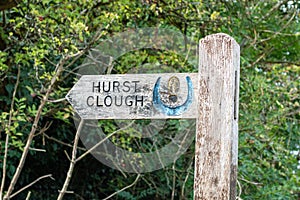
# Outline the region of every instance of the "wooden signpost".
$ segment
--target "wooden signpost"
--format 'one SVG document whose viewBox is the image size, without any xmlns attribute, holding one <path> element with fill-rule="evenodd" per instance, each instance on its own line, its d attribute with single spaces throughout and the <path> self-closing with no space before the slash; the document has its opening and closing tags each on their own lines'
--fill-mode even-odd
<svg viewBox="0 0 300 200">
<path fill-rule="evenodd" d="M 236 200 L 236 184 L 237 172 L 238 150 L 238 120 L 239 72 L 240 58 L 239 46 L 234 39 L 227 35 L 223 34 L 216 34 L 210 35 L 200 41 L 199 48 L 199 60 L 198 91 L 196 92 L 198 96 L 198 111 L 196 133 L 195 168 L 194 179 L 194 200 L 227 199 Z"/>
<path fill-rule="evenodd" d="M 152 119 L 175 118 L 197 118 L 196 130 L 195 170 L 194 177 L 194 200 L 227 199 L 236 200 L 236 187 L 238 151 L 238 124 L 239 80 L 239 46 L 232 37 L 221 33 L 208 36 L 200 40 L 199 49 L 199 73 L 151 74 L 101 75 L 84 75 L 70 91 L 66 97 L 82 119 Z"/>
<path fill-rule="evenodd" d="M 196 118 L 197 112 L 197 96 L 193 94 L 197 87 L 198 73 L 182 73 L 162 74 L 137 74 L 114 75 L 84 75 L 69 92 L 66 97 L 81 118 L 86 119 L 151 119 L 174 118 Z"/>
</svg>

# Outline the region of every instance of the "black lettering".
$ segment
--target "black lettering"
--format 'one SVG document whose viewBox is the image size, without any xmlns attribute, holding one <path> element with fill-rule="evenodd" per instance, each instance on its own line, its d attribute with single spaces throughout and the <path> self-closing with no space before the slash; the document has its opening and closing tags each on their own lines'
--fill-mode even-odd
<svg viewBox="0 0 300 200">
<path fill-rule="evenodd" d="M 100 102 L 99 97 L 100 96 L 97 96 L 96 101 L 97 108 L 98 107 L 103 107 L 103 105 L 98 102 Z"/>
<path fill-rule="evenodd" d="M 137 87 L 137 83 L 141 82 L 139 81 L 132 81 L 135 85 L 134 86 L 135 90 L 133 91 L 138 92 Z"/>
<path fill-rule="evenodd" d="M 135 105 L 136 107 L 139 101 L 142 107 L 143 106 L 144 98 L 144 96 L 137 96 L 139 95 L 135 96 Z M 137 98 L 140 97 L 140 99 Z"/>
<path fill-rule="evenodd" d="M 125 99 L 125 104 L 128 106 L 132 106 L 133 105 L 133 101 L 132 98 L 134 97 L 130 96 L 127 96 Z M 130 101 L 130 99 L 131 99 L 131 100 Z"/>
<path fill-rule="evenodd" d="M 103 92 L 109 92 L 111 88 L 111 82 L 110 81 L 106 82 L 108 83 L 107 89 L 105 89 L 105 82 L 103 82 Z"/>
<path fill-rule="evenodd" d="M 116 89 L 119 93 L 120 91 L 119 89 L 120 83 L 119 81 L 113 81 L 113 92 L 116 92 Z"/>
<path fill-rule="evenodd" d="M 122 106 L 123 100 L 123 96 L 120 96 L 120 104 L 117 103 L 117 101 L 118 97 L 116 95 L 115 97 L 115 105 L 118 106 Z"/>
<path fill-rule="evenodd" d="M 97 84 L 96 86 L 94 81 L 93 84 L 92 91 L 95 92 L 94 88 L 95 90 L 95 88 L 99 90 L 96 92 L 100 92 L 100 88 L 101 88 L 100 82 L 98 82 L 98 86 Z"/>
<path fill-rule="evenodd" d="M 112 97 L 109 95 L 105 97 L 104 100 L 104 105 L 108 107 L 110 107 L 112 104 Z M 108 104 L 107 99 L 110 99 Z"/>
<path fill-rule="evenodd" d="M 86 102 L 89 107 L 93 106 L 94 104 L 92 101 L 90 104 L 89 102 L 91 101 L 89 101 L 91 98 L 93 102 L 94 99 L 94 97 L 92 96 L 90 96 L 88 97 Z"/>
<path fill-rule="evenodd" d="M 123 86 L 127 88 L 126 91 L 124 87 L 123 89 L 123 92 L 129 92 L 130 90 L 130 82 L 128 81 L 124 81 L 123 84 Z"/>
</svg>

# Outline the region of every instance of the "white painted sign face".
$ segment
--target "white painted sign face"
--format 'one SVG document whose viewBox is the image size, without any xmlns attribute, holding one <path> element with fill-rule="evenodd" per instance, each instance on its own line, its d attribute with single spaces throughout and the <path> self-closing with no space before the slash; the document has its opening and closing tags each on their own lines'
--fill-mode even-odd
<svg viewBox="0 0 300 200">
<path fill-rule="evenodd" d="M 146 119 L 179 118 L 196 118 L 197 95 L 194 94 L 194 90 L 197 91 L 197 73 L 179 73 L 165 74 L 136 74 L 114 75 L 83 75 L 66 96 L 67 99 L 81 118 L 86 119 Z"/>
</svg>

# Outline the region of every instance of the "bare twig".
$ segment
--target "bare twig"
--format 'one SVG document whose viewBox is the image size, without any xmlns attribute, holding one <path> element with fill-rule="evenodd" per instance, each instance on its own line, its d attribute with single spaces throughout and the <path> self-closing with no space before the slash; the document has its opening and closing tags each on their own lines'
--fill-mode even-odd
<svg viewBox="0 0 300 200">
<path fill-rule="evenodd" d="M 29 150 L 41 152 L 46 152 L 46 150 L 44 149 L 40 149 L 29 147 Z"/>
<path fill-rule="evenodd" d="M 78 194 L 73 191 L 67 191 L 64 193 L 68 194 L 72 194 L 75 195 L 78 199 L 83 200 L 85 199 Z M 59 191 L 60 193 L 60 190 Z"/>
<path fill-rule="evenodd" d="M 71 162 L 71 159 L 69 155 L 66 151 L 65 149 L 64 152 L 68 160 Z"/>
<path fill-rule="evenodd" d="M 172 168 L 173 172 L 173 176 L 172 187 L 172 191 L 171 200 L 174 200 L 175 194 L 176 179 L 175 164 L 174 162 Z"/>
<path fill-rule="evenodd" d="M 284 115 L 286 116 L 290 116 L 298 114 L 300 114 L 300 108 L 298 108 L 298 109 L 290 112 Z"/>
<path fill-rule="evenodd" d="M 269 54 L 274 48 L 273 47 L 263 52 L 256 60 L 257 61 L 255 61 L 250 65 L 253 66 L 260 62 L 261 60 L 267 56 L 267 54 Z"/>
<path fill-rule="evenodd" d="M 262 61 L 263 63 L 270 64 L 280 64 L 293 65 L 300 66 L 300 62 L 296 62 L 282 61 L 271 61 L 265 60 L 267 61 Z"/>
<path fill-rule="evenodd" d="M 52 100 L 48 99 L 47 102 L 56 103 L 61 102 L 65 100 L 66 100 L 65 96 L 64 98 L 56 99 L 57 100 Z M 43 98 L 38 96 L 39 99 L 41 99 Z"/>
<path fill-rule="evenodd" d="M 38 178 L 29 184 L 24 187 L 20 189 L 16 192 L 12 194 L 11 194 L 10 198 L 12 198 L 21 192 L 25 190 L 33 185 L 39 181 L 46 178 L 50 178 L 54 180 L 54 177 L 53 179 L 52 174 L 47 174 L 49 175 L 45 175 Z"/>
<path fill-rule="evenodd" d="M 66 69 L 73 65 L 83 54 L 91 48 L 91 44 L 92 45 L 102 37 L 104 33 L 103 29 L 99 29 L 96 33 L 94 37 L 93 37 L 91 41 L 84 49 L 80 51 L 75 54 L 71 55 L 71 57 L 75 57 L 74 58 L 71 63 L 69 63 L 66 67 Z M 115 19 L 114 17 L 110 22 L 111 23 L 108 23 L 104 29 L 105 30 L 107 30 L 112 23 Z"/>
<path fill-rule="evenodd" d="M 6 176 L 6 166 L 8 150 L 9 140 L 9 133 L 12 120 L 12 116 L 14 107 L 14 102 L 18 85 L 19 85 L 20 75 L 20 66 L 18 66 L 18 70 L 17 79 L 14 89 L 12 99 L 10 111 L 8 125 L 6 135 L 5 145 L 5 149 L 3 161 L 2 177 L 0 191 L 0 200 L 2 200 L 2 195 L 3 193 Z"/>
<path fill-rule="evenodd" d="M 189 165 L 188 169 L 187 170 L 187 174 L 183 183 L 183 184 L 181 191 L 181 195 L 183 199 L 184 196 L 185 186 L 189 177 L 190 173 L 189 172 L 193 165 L 194 155 L 193 158 Z"/>
<path fill-rule="evenodd" d="M 238 178 L 241 180 L 248 183 L 255 185 L 264 185 L 261 183 L 253 182 L 245 179 L 243 178 Z"/>
<path fill-rule="evenodd" d="M 26 158 L 35 133 L 37 131 L 38 123 L 40 119 L 43 109 L 57 80 L 61 73 L 64 65 L 65 63 L 69 58 L 70 57 L 64 57 L 58 64 L 54 75 L 52 78 L 45 95 L 41 101 L 41 102 L 37 111 L 34 121 L 25 146 L 22 155 L 15 173 L 11 181 L 7 192 L 5 196 L 4 197 L 5 200 L 9 200 L 12 192 L 17 181 L 19 177 L 25 163 Z"/>
<path fill-rule="evenodd" d="M 263 18 L 264 19 L 270 18 L 269 17 L 274 11 L 279 9 L 282 5 L 287 3 L 289 0 L 284 0 L 286 1 L 278 1 L 278 3 L 273 6 L 269 11 Z"/>
<path fill-rule="evenodd" d="M 278 31 L 273 34 L 269 37 L 265 39 L 263 39 L 259 42 L 265 42 L 276 37 L 278 35 L 285 29 L 288 27 L 288 26 L 292 21 L 295 17 L 298 11 L 297 12 L 296 8 L 292 16 L 291 17 L 283 27 L 282 25 L 282 28 Z"/>
<path fill-rule="evenodd" d="M 34 136 L 37 136 L 41 134 L 44 134 L 51 126 L 53 122 L 51 120 L 50 122 L 46 122 L 45 126 Z"/>
<path fill-rule="evenodd" d="M 25 200 L 29 200 L 31 195 L 31 191 L 29 191 Z"/>
<path fill-rule="evenodd" d="M 120 190 L 115 192 L 109 196 L 103 199 L 104 200 L 110 199 L 110 198 L 123 191 L 135 185 L 140 177 L 142 175 L 138 174 L 134 182 L 131 184 L 125 187 Z"/>
<path fill-rule="evenodd" d="M 7 192 L 4 197 L 4 200 L 8 200 L 11 198 L 11 194 L 14 189 L 16 183 L 24 166 L 26 158 L 28 154 L 29 148 L 31 144 L 37 130 L 38 124 L 39 121 L 44 107 L 47 102 L 51 92 L 53 89 L 55 84 L 59 78 L 67 61 L 71 58 L 73 58 L 71 62 L 67 64 L 67 68 L 74 64 L 85 52 L 87 50 L 91 47 L 91 45 L 95 43 L 103 34 L 102 30 L 99 30 L 95 36 L 83 51 L 80 51 L 73 55 L 69 55 L 65 56 L 60 60 L 56 66 L 56 68 L 54 74 L 46 91 L 46 95 L 42 98 L 39 106 L 33 123 L 29 134 L 20 160 L 16 170 L 8 188 Z M 109 24 L 105 27 L 108 28 L 110 24 Z M 37 79 L 39 81 L 38 76 Z M 2 190 L 3 192 L 3 187 Z"/>
<path fill-rule="evenodd" d="M 96 41 L 103 36 L 103 30 L 107 30 L 112 23 L 115 19 L 113 18 L 110 22 L 104 29 L 100 29 L 96 32 L 95 36 L 94 36 L 89 44 L 82 50 L 76 54 L 73 55 L 73 57 L 75 57 L 72 62 L 68 64 L 65 68 L 65 71 L 68 71 L 69 73 L 63 77 L 65 78 L 69 76 L 69 74 L 73 74 L 80 75 L 82 74 L 76 74 L 75 71 L 85 66 L 85 64 L 79 66 L 70 71 L 67 69 L 71 66 L 83 55 L 87 52 Z"/>
<path fill-rule="evenodd" d="M 108 135 L 102 140 L 95 145 L 87 151 L 81 155 L 81 156 L 76 159 L 76 162 L 80 160 L 90 153 L 94 150 L 105 141 L 111 137 L 115 134 L 121 131 L 125 130 L 131 126 L 135 121 L 134 119 L 131 123 L 124 127 L 113 132 Z"/>
<path fill-rule="evenodd" d="M 262 30 L 262 32 L 264 32 L 274 34 L 283 35 L 281 36 L 295 37 L 299 34 L 297 33 L 283 33 L 277 32 L 270 30 Z"/>
<path fill-rule="evenodd" d="M 48 135 L 44 133 L 43 135 L 48 139 L 54 141 L 58 143 L 72 148 L 73 146 L 72 145 L 59 140 L 53 137 L 49 136 Z M 86 149 L 81 147 L 76 147 L 81 150 L 86 151 Z"/>
<path fill-rule="evenodd" d="M 239 190 L 238 198 L 239 197 L 240 197 L 242 193 L 242 188 L 240 183 L 238 179 L 237 181 L 237 183 Z"/>
<path fill-rule="evenodd" d="M 44 58 L 51 64 L 54 66 L 56 66 L 56 64 L 54 63 L 45 56 Z"/>
<path fill-rule="evenodd" d="M 65 191 L 66 194 L 74 194 L 74 191 Z M 60 192 L 61 192 L 61 190 L 57 190 Z"/>
<path fill-rule="evenodd" d="M 82 118 L 78 126 L 74 141 L 73 149 L 72 153 L 72 157 L 70 163 L 69 170 L 68 170 L 66 178 L 63 186 L 61 192 L 60 190 L 59 195 L 57 199 L 58 200 L 62 200 L 64 195 L 66 192 L 69 185 L 69 183 L 71 179 L 73 171 L 76 161 L 77 147 L 81 130 L 84 123 L 84 121 Z"/>
</svg>

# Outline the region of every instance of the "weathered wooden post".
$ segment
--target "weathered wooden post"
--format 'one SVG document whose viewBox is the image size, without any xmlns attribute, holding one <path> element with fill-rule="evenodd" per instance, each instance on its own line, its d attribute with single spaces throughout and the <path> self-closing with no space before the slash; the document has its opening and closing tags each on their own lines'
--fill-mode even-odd
<svg viewBox="0 0 300 200">
<path fill-rule="evenodd" d="M 213 199 L 222 200 L 234 200 L 236 196 L 236 185 L 238 152 L 238 115 L 239 73 L 239 45 L 228 35 L 220 33 L 208 36 L 201 40 L 199 46 L 199 73 L 171 73 L 147 74 L 83 75 L 76 84 L 69 92 L 66 97 L 81 118 L 90 120 L 99 119 L 166 119 L 197 118 L 196 135 L 195 169 L 194 186 L 194 200 L 209 200 Z M 113 145 L 109 142 L 105 143 L 108 136 L 99 134 L 99 142 L 91 143 L 95 138 L 89 139 L 91 129 L 88 125 L 81 135 L 83 144 L 88 146 L 89 150 L 98 160 L 115 169 L 132 173 L 141 173 L 153 171 L 162 168 L 175 161 L 182 152 L 182 148 L 188 145 L 182 143 L 182 137 L 187 141 L 193 141 L 180 134 L 174 138 L 171 143 L 156 151 L 144 154 L 126 151 Z M 148 42 L 152 45 L 157 39 L 157 30 L 147 29 L 146 34 L 138 35 L 134 31 L 135 41 L 128 37 L 125 41 L 123 36 L 114 41 L 123 41 L 127 44 L 136 44 L 132 46 L 124 45 L 128 51 L 137 49 L 136 41 L 143 41 L 143 49 L 145 40 L 140 39 L 144 37 L 156 36 Z M 157 41 L 163 41 L 164 37 Z M 99 148 L 100 144 L 104 147 Z M 121 48 L 123 53 L 126 52 Z M 142 137 L 150 137 L 146 135 Z"/>
<path fill-rule="evenodd" d="M 199 60 L 198 91 L 194 91 L 198 98 L 198 112 L 196 130 L 195 175 L 194 173 L 194 199 L 197 200 L 203 199 L 208 200 L 214 199 L 223 200 L 232 200 L 236 199 L 236 185 L 238 152 L 238 115 L 239 73 L 240 55 L 239 46 L 233 38 L 223 33 L 210 35 L 200 40 L 199 51 Z"/>
</svg>

